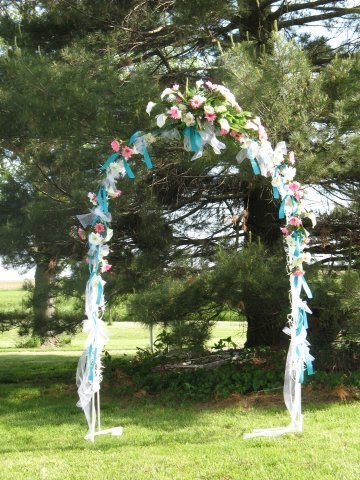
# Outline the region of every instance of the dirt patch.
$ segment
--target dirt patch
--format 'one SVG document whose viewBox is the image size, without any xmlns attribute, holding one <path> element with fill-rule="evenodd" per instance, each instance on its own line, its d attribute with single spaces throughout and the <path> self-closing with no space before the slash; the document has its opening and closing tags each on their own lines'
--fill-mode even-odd
<svg viewBox="0 0 360 480">
<path fill-rule="evenodd" d="M 235 393 L 224 399 L 216 399 L 210 403 L 203 404 L 203 408 L 216 408 L 234 405 L 238 405 L 246 409 L 257 407 L 284 407 L 282 387 L 273 391 L 264 391 L 243 395 Z M 360 390 L 351 386 L 339 385 L 332 389 L 321 387 L 314 388 L 310 385 L 303 388 L 303 399 L 304 403 L 321 403 L 340 402 L 344 403 L 360 399 Z"/>
</svg>

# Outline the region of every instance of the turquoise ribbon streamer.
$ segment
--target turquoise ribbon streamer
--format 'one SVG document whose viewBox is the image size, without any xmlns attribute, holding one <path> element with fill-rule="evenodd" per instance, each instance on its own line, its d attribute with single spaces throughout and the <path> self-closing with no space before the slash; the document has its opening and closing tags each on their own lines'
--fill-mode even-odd
<svg viewBox="0 0 360 480">
<path fill-rule="evenodd" d="M 292 235 L 295 241 L 295 245 L 294 256 L 299 257 L 300 253 L 300 247 L 302 239 L 302 235 L 296 231 L 294 231 Z"/>
<path fill-rule="evenodd" d="M 136 177 L 131 169 L 130 165 L 128 163 L 124 158 L 123 161 L 123 162 L 126 173 L 129 178 L 133 179 Z"/>
<path fill-rule="evenodd" d="M 304 327 L 307 331 L 308 327 L 308 324 L 307 313 L 303 308 L 299 307 L 298 320 L 298 325 L 296 330 L 296 334 L 297 336 L 300 335 L 302 327 Z"/>
<path fill-rule="evenodd" d="M 254 156 L 250 153 L 250 149 L 247 149 L 247 155 L 251 163 L 252 168 L 255 175 L 259 175 L 261 172 L 259 167 L 256 161 Z"/>
<path fill-rule="evenodd" d="M 273 186 L 273 198 L 276 199 L 280 199 L 280 196 L 278 188 Z"/>
<path fill-rule="evenodd" d="M 147 149 L 146 144 L 144 140 L 142 140 L 143 155 L 145 163 L 148 169 L 152 169 L 153 167 L 150 156 Z M 129 145 L 132 145 L 135 141 L 142 133 L 141 131 L 137 131 L 131 136 L 129 141 Z"/>
<path fill-rule="evenodd" d="M 313 296 L 309 286 L 304 276 L 298 277 L 294 276 L 294 282 L 295 288 L 298 288 L 300 285 L 300 292 L 302 287 L 303 288 L 306 294 L 309 299 L 313 298 Z"/>
<path fill-rule="evenodd" d="M 111 163 L 113 163 L 120 155 L 119 153 L 115 153 L 108 157 L 108 158 L 100 168 L 101 171 L 103 171 L 107 169 Z"/>
<path fill-rule="evenodd" d="M 285 217 L 285 206 L 286 200 L 288 197 L 291 198 L 293 210 L 292 208 L 292 215 L 295 215 L 297 212 L 297 204 L 293 196 L 289 195 L 285 195 L 280 206 L 279 213 L 279 219 L 284 219 Z"/>
<path fill-rule="evenodd" d="M 94 373 L 95 363 L 93 353 L 93 347 L 91 343 L 88 348 L 89 369 L 88 379 L 89 381 L 93 381 L 94 379 Z"/>
<path fill-rule="evenodd" d="M 201 137 L 198 131 L 193 126 L 189 126 L 184 129 L 184 137 L 189 137 L 190 142 L 191 150 L 192 151 L 196 153 L 197 152 L 201 149 Z"/>
<path fill-rule="evenodd" d="M 103 286 L 101 282 L 99 282 L 98 285 L 98 291 L 96 303 L 98 305 L 100 305 L 103 292 Z"/>
</svg>

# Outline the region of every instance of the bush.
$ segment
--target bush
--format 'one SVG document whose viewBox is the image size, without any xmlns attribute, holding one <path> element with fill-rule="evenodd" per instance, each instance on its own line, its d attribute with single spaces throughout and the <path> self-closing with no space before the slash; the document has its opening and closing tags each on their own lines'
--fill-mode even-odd
<svg viewBox="0 0 360 480">
<path fill-rule="evenodd" d="M 354 271 L 349 271 L 344 273 L 329 275 L 319 272 L 318 276 L 312 281 L 312 287 L 314 298 L 311 302 L 311 309 L 313 313 L 310 319 L 309 326 L 309 340 L 316 350 L 327 348 L 341 335 L 357 336 L 360 330 L 360 272 Z"/>
</svg>

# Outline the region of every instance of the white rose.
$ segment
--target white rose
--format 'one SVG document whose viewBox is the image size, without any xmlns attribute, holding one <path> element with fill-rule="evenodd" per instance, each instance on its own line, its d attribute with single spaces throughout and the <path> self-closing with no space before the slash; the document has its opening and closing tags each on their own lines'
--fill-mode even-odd
<svg viewBox="0 0 360 480">
<path fill-rule="evenodd" d="M 204 108 L 204 112 L 206 113 L 213 114 L 214 112 L 214 108 L 211 106 L 209 106 L 205 105 Z"/>
<path fill-rule="evenodd" d="M 196 124 L 195 123 L 195 118 L 193 114 L 189 112 L 184 116 L 184 118 L 183 119 L 186 125 L 189 126 Z"/>
<path fill-rule="evenodd" d="M 310 263 L 311 261 L 312 256 L 311 255 L 309 252 L 306 252 L 301 255 L 302 261 L 306 263 Z"/>
<path fill-rule="evenodd" d="M 215 107 L 215 112 L 218 113 L 223 113 L 227 111 L 227 109 L 225 105 L 222 105 Z"/>
<path fill-rule="evenodd" d="M 228 131 L 230 130 L 230 126 L 228 121 L 224 118 L 221 118 L 219 121 L 220 126 L 222 130 Z"/>
<path fill-rule="evenodd" d="M 95 245 L 99 245 L 103 242 L 104 238 L 98 233 L 92 232 L 89 236 L 89 243 Z"/>
<path fill-rule="evenodd" d="M 274 187 L 278 188 L 282 186 L 282 181 L 280 177 L 278 176 L 277 176 L 273 178 L 271 183 Z"/>
</svg>

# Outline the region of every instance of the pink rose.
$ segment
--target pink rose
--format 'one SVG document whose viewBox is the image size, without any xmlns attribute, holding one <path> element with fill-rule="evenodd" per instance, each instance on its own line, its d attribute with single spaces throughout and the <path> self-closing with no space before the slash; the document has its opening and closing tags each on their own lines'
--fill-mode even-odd
<svg viewBox="0 0 360 480">
<path fill-rule="evenodd" d="M 105 228 L 103 224 L 101 223 L 96 223 L 94 226 L 94 231 L 97 233 L 101 233 L 105 231 Z"/>
<path fill-rule="evenodd" d="M 230 132 L 226 129 L 222 128 L 220 130 L 220 134 L 222 135 L 226 135 Z"/>
<path fill-rule="evenodd" d="M 122 195 L 123 192 L 122 191 L 117 189 L 116 191 L 115 189 L 114 196 L 114 197 L 118 197 Z"/>
<path fill-rule="evenodd" d="M 290 183 L 289 183 L 288 187 L 291 191 L 295 193 L 297 191 L 301 188 L 301 184 L 299 183 L 300 182 L 294 181 Z"/>
<path fill-rule="evenodd" d="M 291 274 L 294 276 L 297 277 L 303 276 L 305 273 L 305 272 L 301 270 L 297 270 Z"/>
<path fill-rule="evenodd" d="M 111 143 L 111 145 L 112 149 L 116 152 L 118 152 L 120 148 L 120 144 L 117 140 L 113 140 Z"/>
<path fill-rule="evenodd" d="M 174 91 L 178 91 L 179 89 L 179 84 L 175 84 L 172 86 L 172 90 Z"/>
<path fill-rule="evenodd" d="M 289 221 L 289 223 L 291 226 L 295 226 L 296 227 L 301 225 L 302 223 L 301 219 L 300 219 L 297 217 L 291 217 Z"/>
<path fill-rule="evenodd" d="M 294 194 L 294 195 L 297 200 L 301 200 L 299 199 L 303 198 L 304 194 L 303 192 L 299 190 L 300 191 L 296 191 Z"/>
<path fill-rule="evenodd" d="M 285 227 L 280 227 L 281 232 L 286 236 L 290 235 L 291 233 L 292 232 Z"/>
<path fill-rule="evenodd" d="M 109 271 L 112 267 L 112 265 L 108 264 L 104 264 L 101 268 L 101 273 L 103 273 Z"/>
<path fill-rule="evenodd" d="M 78 236 L 82 241 L 83 239 L 83 241 L 87 239 L 86 234 L 86 233 L 80 226 L 77 231 Z"/>
<path fill-rule="evenodd" d="M 127 146 L 125 146 L 122 150 L 122 156 L 127 159 L 131 157 L 134 153 L 134 151 L 131 147 Z"/>
<path fill-rule="evenodd" d="M 215 113 L 206 113 L 205 116 L 206 120 L 209 121 L 214 121 L 217 117 Z"/>
<path fill-rule="evenodd" d="M 168 114 L 174 119 L 180 119 L 181 117 L 181 111 L 178 107 L 174 106 L 168 110 Z"/>
</svg>

